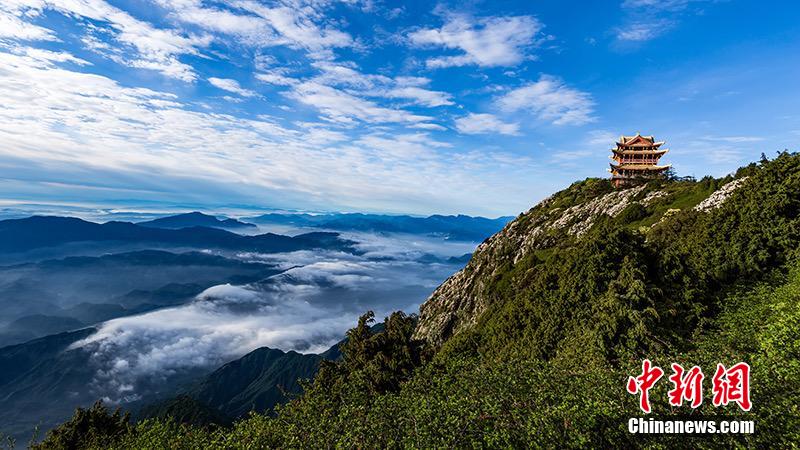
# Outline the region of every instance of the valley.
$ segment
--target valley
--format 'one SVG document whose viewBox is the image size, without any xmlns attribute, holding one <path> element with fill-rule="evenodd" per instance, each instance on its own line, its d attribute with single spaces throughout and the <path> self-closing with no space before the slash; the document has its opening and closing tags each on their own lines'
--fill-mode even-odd
<svg viewBox="0 0 800 450">
<path fill-rule="evenodd" d="M 336 342 L 363 311 L 372 309 L 383 315 L 398 309 L 413 311 L 436 285 L 465 263 L 465 257 L 478 243 L 448 238 L 425 227 L 404 233 L 368 230 L 292 230 L 294 237 L 269 232 L 269 228 L 242 226 L 241 230 L 205 228 L 205 224 L 232 223 L 202 214 L 171 216 L 143 224 L 101 223 L 54 217 L 37 217 L 0 222 L 0 228 L 18 235 L 4 244 L 20 251 L 3 253 L 15 262 L 0 267 L 0 366 L 15 368 L 0 378 L 0 422 L 3 432 L 27 441 L 37 424 L 41 433 L 68 417 L 76 406 L 87 406 L 99 399 L 136 413 L 137 417 L 163 416 L 163 411 L 206 409 L 219 422 L 245 417 L 249 410 L 267 411 L 299 391 L 298 379 L 313 377 L 322 358 L 337 358 Z M 449 228 L 473 236 L 476 231 L 458 222 Z M 57 235 L 39 236 L 58 224 L 67 224 Z M 42 413 L 44 403 L 56 404 Z"/>
</svg>

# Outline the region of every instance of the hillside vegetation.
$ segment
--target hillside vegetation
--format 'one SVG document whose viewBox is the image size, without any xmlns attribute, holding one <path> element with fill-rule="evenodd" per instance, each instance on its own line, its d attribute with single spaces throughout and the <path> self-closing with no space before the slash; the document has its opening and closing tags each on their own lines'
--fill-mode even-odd
<svg viewBox="0 0 800 450">
<path fill-rule="evenodd" d="M 397 313 L 386 319 L 383 332 L 371 332 L 367 314 L 349 334 L 340 362 L 324 362 L 316 377 L 305 384 L 305 393 L 270 414 L 255 414 L 228 427 L 196 427 L 162 419 L 132 424 L 97 405 L 52 432 L 38 448 L 336 448 L 586 447 L 717 448 L 740 447 L 783 448 L 800 445 L 800 266 L 800 155 L 783 153 L 773 160 L 751 165 L 724 179 L 656 182 L 616 192 L 606 180 L 591 179 L 577 183 L 523 214 L 479 247 L 468 266 L 445 282 L 422 307 L 419 318 Z M 755 421 L 756 434 L 701 437 L 629 434 L 626 420 L 640 415 L 637 397 L 625 392 L 626 377 L 638 374 L 643 357 L 668 370 L 671 362 L 701 366 L 707 375 L 703 404 L 695 410 L 668 406 L 666 377 L 651 391 L 652 417 L 737 418 Z M 741 361 L 750 363 L 753 409 L 744 414 L 736 405 L 714 408 L 710 400 L 710 378 L 717 363 L 728 365 Z M 700 204 L 732 180 L 738 184 L 725 195 Z"/>
</svg>

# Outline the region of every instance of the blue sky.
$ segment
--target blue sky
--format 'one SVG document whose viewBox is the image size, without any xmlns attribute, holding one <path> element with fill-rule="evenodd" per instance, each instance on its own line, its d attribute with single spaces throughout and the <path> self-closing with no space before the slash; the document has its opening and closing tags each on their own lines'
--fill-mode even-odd
<svg viewBox="0 0 800 450">
<path fill-rule="evenodd" d="M 800 7 L 795 2 L 668 0 L 469 2 L 392 2 L 376 0 L 138 0 L 4 0 L 0 5 L 0 209 L 36 204 L 127 210 L 202 209 L 213 211 L 267 208 L 415 213 L 516 214 L 577 179 L 607 175 L 608 151 L 619 134 L 653 134 L 672 150 L 664 159 L 682 175 L 723 175 L 761 155 L 786 148 L 796 150 L 800 131 Z"/>
</svg>

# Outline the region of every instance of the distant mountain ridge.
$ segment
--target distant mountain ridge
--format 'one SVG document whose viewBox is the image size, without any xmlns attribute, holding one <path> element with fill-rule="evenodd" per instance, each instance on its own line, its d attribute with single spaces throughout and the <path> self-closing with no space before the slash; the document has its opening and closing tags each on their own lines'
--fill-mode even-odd
<svg viewBox="0 0 800 450">
<path fill-rule="evenodd" d="M 86 392 L 86 385 L 91 381 L 94 371 L 89 363 L 90 353 L 79 349 L 69 350 L 70 345 L 93 334 L 97 329 L 87 328 L 80 330 L 51 335 L 21 344 L 0 348 L 0 398 L 0 422 L 3 426 L 3 432 L 18 437 L 22 441 L 31 435 L 34 426 L 38 424 L 45 429 L 49 428 L 69 414 L 76 405 L 86 405 L 96 400 L 93 394 Z M 38 412 L 39 417 L 32 417 L 33 412 Z M 66 394 L 71 391 L 74 395 Z"/>
<path fill-rule="evenodd" d="M 190 387 L 176 396 L 143 407 L 138 415 L 143 418 L 162 417 L 172 416 L 179 420 L 197 424 L 206 424 L 209 419 L 214 423 L 223 424 L 232 422 L 236 419 L 246 416 L 249 411 L 263 412 L 268 411 L 278 404 L 286 402 L 291 396 L 301 392 L 300 380 L 313 378 L 325 356 L 314 354 L 302 354 L 292 351 L 287 352 L 262 346 L 238 359 L 226 364 L 199 380 Z M 175 409 L 181 413 L 176 418 Z"/>
<path fill-rule="evenodd" d="M 341 345 L 347 341 L 346 337 L 321 354 L 301 354 L 296 352 L 262 347 L 222 366 L 178 392 L 176 396 L 144 406 L 138 413 L 139 418 L 171 417 L 181 422 L 205 425 L 211 423 L 223 425 L 245 417 L 251 412 L 267 412 L 302 392 L 301 380 L 312 379 L 318 371 L 321 362 L 325 360 L 334 361 L 342 358 Z M 384 331 L 384 323 L 371 326 L 373 334 Z"/>
<path fill-rule="evenodd" d="M 258 228 L 253 224 L 244 222 L 230 218 L 220 218 L 195 211 L 193 212 L 169 216 L 142 222 L 137 222 L 136 225 L 155 228 L 175 229 L 195 227 L 202 227 L 228 229 Z"/>
<path fill-rule="evenodd" d="M 439 215 L 433 215 L 426 217 L 418 217 L 403 215 L 398 216 L 356 213 L 312 214 L 303 213 L 293 214 L 272 213 L 250 218 L 246 220 L 262 225 L 287 225 L 341 231 L 366 231 L 442 235 L 451 239 L 481 241 L 503 228 L 514 217 L 506 216 L 493 219 L 460 215 L 453 216 Z"/>
<path fill-rule="evenodd" d="M 318 372 L 320 360 L 340 358 L 339 342 L 322 354 L 303 354 L 264 347 L 257 349 L 206 374 L 200 372 L 181 382 L 186 388 L 180 389 L 176 386 L 163 386 L 164 392 L 168 397 L 156 402 L 143 404 L 137 416 L 141 418 L 169 416 L 184 422 L 227 424 L 251 411 L 266 412 L 278 404 L 284 403 L 292 396 L 301 392 L 299 380 L 312 378 Z M 76 406 L 87 406 L 97 400 L 97 393 L 87 387 L 93 379 L 96 368 L 91 363 L 92 351 L 83 347 L 71 348 L 71 345 L 94 334 L 98 328 L 90 327 L 82 329 L 50 335 L 23 343 L 0 348 L 0 423 L 3 431 L 23 439 L 30 434 L 37 423 L 45 430 L 67 417 Z"/>
<path fill-rule="evenodd" d="M 98 256 L 74 256 L 0 267 L 0 347 L 27 341 L 38 337 L 79 328 L 114 318 L 141 313 L 164 307 L 182 304 L 209 287 L 224 283 L 244 284 L 261 280 L 282 271 L 271 264 L 244 261 L 204 252 L 173 253 L 160 250 L 142 250 Z"/>
<path fill-rule="evenodd" d="M 269 233 L 252 236 L 244 236 L 217 228 L 197 227 L 174 229 L 156 228 L 125 222 L 109 222 L 102 224 L 86 221 L 78 218 L 51 216 L 33 216 L 25 219 L 12 219 L 0 221 L 0 252 L 19 252 L 46 247 L 51 247 L 74 242 L 108 242 L 115 241 L 133 243 L 156 243 L 177 246 L 187 246 L 201 248 L 220 248 L 230 250 L 263 252 L 270 253 L 319 248 L 347 251 L 353 251 L 352 242 L 340 238 L 334 233 L 310 233 L 293 236 L 287 236 Z"/>
</svg>

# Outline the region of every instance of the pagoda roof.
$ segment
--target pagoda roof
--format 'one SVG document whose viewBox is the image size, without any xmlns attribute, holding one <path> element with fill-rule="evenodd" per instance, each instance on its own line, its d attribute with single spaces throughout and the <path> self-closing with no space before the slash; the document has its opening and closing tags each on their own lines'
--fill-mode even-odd
<svg viewBox="0 0 800 450">
<path fill-rule="evenodd" d="M 662 165 L 638 164 L 627 164 L 615 165 L 612 163 L 610 165 L 613 170 L 631 170 L 654 171 L 658 171 L 668 169 L 672 164 Z"/>
<path fill-rule="evenodd" d="M 660 149 L 648 150 L 640 149 L 618 148 L 612 148 L 611 151 L 615 153 L 622 154 L 664 154 L 670 151 L 668 149 Z"/>
<path fill-rule="evenodd" d="M 664 141 L 656 142 L 654 136 L 643 136 L 638 133 L 633 136 L 628 136 L 622 135 L 617 143 L 616 142 L 617 146 L 653 146 L 657 147 L 664 144 Z"/>
</svg>

